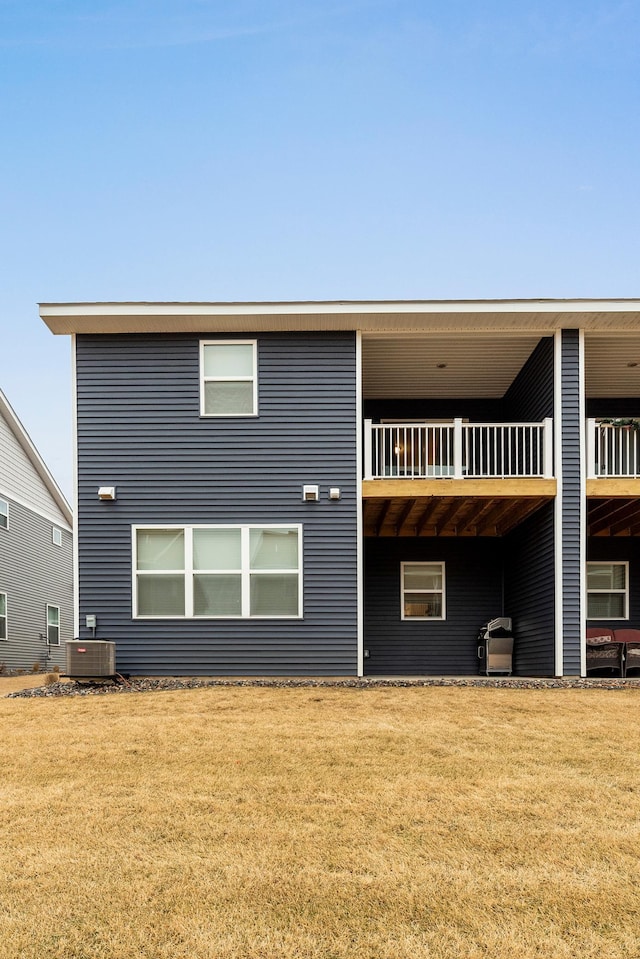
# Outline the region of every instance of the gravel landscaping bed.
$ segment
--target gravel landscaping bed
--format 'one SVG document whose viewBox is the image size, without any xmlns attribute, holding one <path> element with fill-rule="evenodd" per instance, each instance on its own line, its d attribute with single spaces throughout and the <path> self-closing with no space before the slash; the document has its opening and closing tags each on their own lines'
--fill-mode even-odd
<svg viewBox="0 0 640 959">
<path fill-rule="evenodd" d="M 640 679 L 563 678 L 462 677 L 348 678 L 269 678 L 228 679 L 220 678 L 152 678 L 137 677 L 117 683 L 92 683 L 58 682 L 51 685 L 26 689 L 7 694 L 6 698 L 31 698 L 119 694 L 213 687 L 253 687 L 308 688 L 329 687 L 367 689 L 385 687 L 478 687 L 532 689 L 562 689 L 573 688 L 619 690 L 633 688 L 640 689 Z"/>
</svg>

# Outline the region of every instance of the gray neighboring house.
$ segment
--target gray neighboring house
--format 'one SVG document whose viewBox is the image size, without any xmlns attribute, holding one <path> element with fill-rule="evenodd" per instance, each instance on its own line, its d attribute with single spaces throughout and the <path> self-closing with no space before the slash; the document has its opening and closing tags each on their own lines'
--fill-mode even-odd
<svg viewBox="0 0 640 959">
<path fill-rule="evenodd" d="M 512 618 L 515 637 L 514 673 L 523 676 L 585 675 L 587 628 L 640 628 L 640 428 L 640 360 L 640 300 L 532 300 L 228 303 L 107 303 L 41 304 L 40 315 L 54 333 L 73 336 L 77 462 L 78 586 L 76 635 L 90 640 L 95 616 L 98 638 L 116 641 L 118 669 L 141 674 L 295 675 L 470 675 L 478 673 L 477 638 L 480 625 L 498 615 Z"/>
<path fill-rule="evenodd" d="M 0 390 L 0 664 L 11 669 L 32 669 L 36 663 L 42 670 L 55 665 L 65 666 L 65 641 L 73 638 L 73 519 L 70 507 L 4 394 Z"/>
</svg>

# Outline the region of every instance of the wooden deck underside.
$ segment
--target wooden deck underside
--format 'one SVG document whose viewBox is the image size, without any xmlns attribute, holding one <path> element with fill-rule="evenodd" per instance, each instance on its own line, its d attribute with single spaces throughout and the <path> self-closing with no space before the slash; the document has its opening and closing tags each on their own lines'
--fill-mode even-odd
<svg viewBox="0 0 640 959">
<path fill-rule="evenodd" d="M 640 536 L 640 479 L 630 478 L 600 478 L 587 480 L 586 491 L 588 500 L 587 517 L 588 536 L 619 537 Z"/>
<path fill-rule="evenodd" d="M 503 536 L 556 496 L 556 480 L 443 480 L 399 480 L 367 481 L 363 483 L 364 531 L 366 536 L 432 537 L 437 536 Z"/>
</svg>

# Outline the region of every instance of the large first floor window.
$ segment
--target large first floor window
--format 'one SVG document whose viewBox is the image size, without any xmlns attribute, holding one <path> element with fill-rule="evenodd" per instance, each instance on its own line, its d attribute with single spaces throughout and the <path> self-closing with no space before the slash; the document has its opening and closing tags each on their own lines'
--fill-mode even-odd
<svg viewBox="0 0 640 959">
<path fill-rule="evenodd" d="M 134 612 L 134 617 L 192 617 L 203 618 L 300 617 L 302 613 L 302 526 L 263 526 L 227 526 L 133 527 Z"/>
<path fill-rule="evenodd" d="M 401 566 L 401 619 L 440 620 L 445 620 L 445 568 L 443 562 L 403 562 Z"/>
<path fill-rule="evenodd" d="M 7 598 L 6 593 L 0 591 L 0 640 L 7 640 Z"/>
<path fill-rule="evenodd" d="M 628 605 L 629 594 L 628 585 L 628 562 L 588 562 L 587 567 L 587 619 L 597 619 L 612 620 L 616 619 L 625 620 L 629 618 Z"/>
<path fill-rule="evenodd" d="M 50 646 L 60 646 L 60 607 L 52 605 L 47 605 L 46 611 L 47 621 L 47 641 Z"/>
</svg>

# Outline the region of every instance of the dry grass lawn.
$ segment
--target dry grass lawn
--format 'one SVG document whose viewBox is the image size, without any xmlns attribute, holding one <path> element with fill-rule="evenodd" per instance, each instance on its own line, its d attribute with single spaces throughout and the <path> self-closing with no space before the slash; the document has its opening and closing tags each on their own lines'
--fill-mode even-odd
<svg viewBox="0 0 640 959">
<path fill-rule="evenodd" d="M 611 958 L 640 956 L 640 798 L 637 727 L 640 691 L 428 688 L 354 689 L 219 688 L 65 699 L 0 700 L 2 747 L 0 754 L 0 958 L 5 959 L 415 959 Z"/>
</svg>

